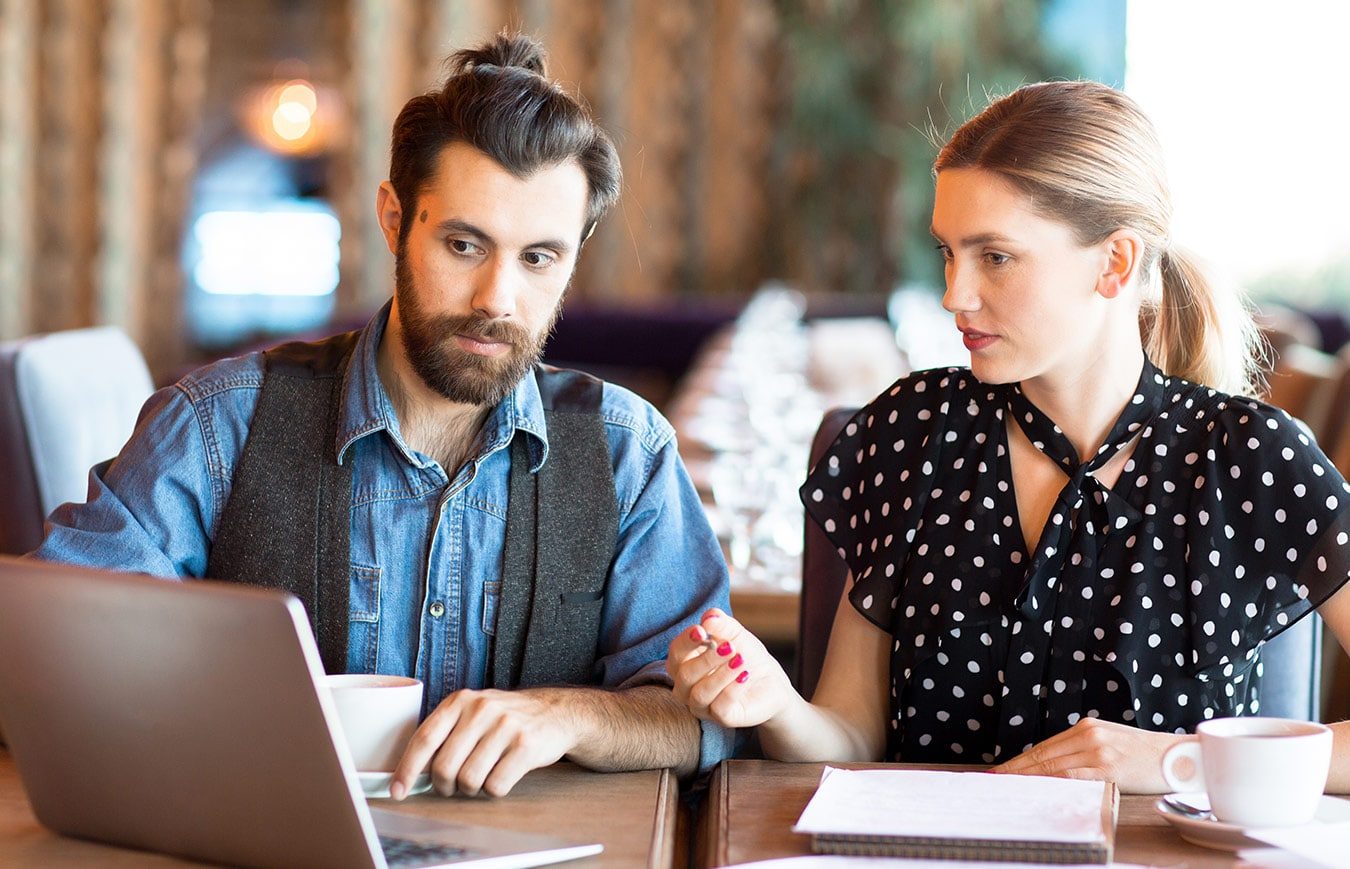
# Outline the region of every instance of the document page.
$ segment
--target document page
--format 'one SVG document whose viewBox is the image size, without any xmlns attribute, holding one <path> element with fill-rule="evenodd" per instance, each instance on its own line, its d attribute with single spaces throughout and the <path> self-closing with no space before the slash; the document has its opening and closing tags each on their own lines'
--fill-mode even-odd
<svg viewBox="0 0 1350 869">
<path fill-rule="evenodd" d="M 846 770 L 826 766 L 820 785 L 794 827 L 795 833 L 1074 843 L 1103 843 L 1103 805 L 1106 783 L 1035 776 L 984 773 L 907 770 Z"/>
</svg>

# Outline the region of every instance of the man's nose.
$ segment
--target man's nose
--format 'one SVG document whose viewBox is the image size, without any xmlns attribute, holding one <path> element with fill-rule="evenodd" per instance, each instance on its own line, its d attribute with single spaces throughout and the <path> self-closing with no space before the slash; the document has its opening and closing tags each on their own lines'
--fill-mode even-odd
<svg viewBox="0 0 1350 869">
<path fill-rule="evenodd" d="M 480 267 L 476 276 L 472 306 L 476 312 L 490 319 L 499 319 L 514 316 L 516 297 L 515 278 L 510 263 L 497 256 L 491 256 Z"/>
</svg>

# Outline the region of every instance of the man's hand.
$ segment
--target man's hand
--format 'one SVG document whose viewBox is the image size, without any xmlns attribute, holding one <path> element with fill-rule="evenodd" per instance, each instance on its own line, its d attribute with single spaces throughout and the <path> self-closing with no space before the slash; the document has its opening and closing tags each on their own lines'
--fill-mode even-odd
<svg viewBox="0 0 1350 869">
<path fill-rule="evenodd" d="M 447 696 L 416 730 L 394 774 L 389 793 L 395 799 L 403 799 L 416 775 L 429 764 L 435 791 L 445 797 L 460 793 L 477 796 L 482 790 L 495 797 L 507 794 L 528 771 L 555 763 L 576 746 L 577 738 L 572 718 L 562 704 L 554 702 L 554 692 L 545 690 L 534 691 L 462 690 Z"/>
<path fill-rule="evenodd" d="M 1014 758 L 994 768 L 992 772 L 1055 776 L 1070 778 L 1114 781 L 1124 793 L 1161 793 L 1167 790 L 1160 768 L 1162 756 L 1169 747 L 1187 737 L 1177 734 L 1146 731 L 1132 726 L 1085 717 L 1066 730 L 1036 745 Z"/>
</svg>

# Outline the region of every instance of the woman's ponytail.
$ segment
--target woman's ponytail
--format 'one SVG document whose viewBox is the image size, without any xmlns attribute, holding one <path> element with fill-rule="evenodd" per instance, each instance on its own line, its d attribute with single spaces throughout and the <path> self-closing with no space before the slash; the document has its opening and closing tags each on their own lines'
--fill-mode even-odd
<svg viewBox="0 0 1350 869">
<path fill-rule="evenodd" d="M 1219 287 L 1191 255 L 1172 246 L 1161 252 L 1158 264 L 1161 288 L 1160 298 L 1145 303 L 1141 311 L 1141 329 L 1145 350 L 1157 366 L 1167 374 L 1234 394 L 1255 395 L 1259 393 L 1259 357 L 1260 337 L 1248 309 L 1235 291 Z"/>
</svg>

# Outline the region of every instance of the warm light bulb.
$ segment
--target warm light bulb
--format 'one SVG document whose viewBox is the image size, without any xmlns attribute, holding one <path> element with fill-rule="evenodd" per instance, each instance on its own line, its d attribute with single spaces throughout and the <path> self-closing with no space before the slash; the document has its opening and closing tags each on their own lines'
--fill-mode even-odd
<svg viewBox="0 0 1350 869">
<path fill-rule="evenodd" d="M 279 104 L 272 115 L 272 126 L 277 135 L 286 141 L 295 141 L 301 139 L 310 131 L 312 124 L 312 112 L 303 104 L 293 101 L 286 101 Z"/>
<path fill-rule="evenodd" d="M 315 89 L 305 80 L 294 80 L 284 85 L 280 90 L 277 97 L 278 104 L 297 103 L 304 107 L 311 116 L 317 111 L 317 95 Z"/>
</svg>

